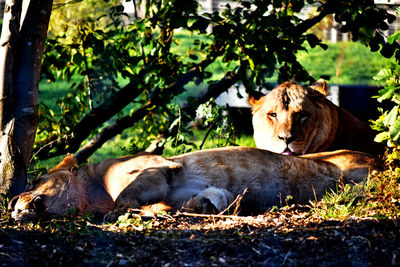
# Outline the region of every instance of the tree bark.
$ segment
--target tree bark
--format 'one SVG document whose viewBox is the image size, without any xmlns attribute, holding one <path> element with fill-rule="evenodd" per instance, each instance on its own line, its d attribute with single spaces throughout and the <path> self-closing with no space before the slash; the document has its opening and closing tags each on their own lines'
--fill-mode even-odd
<svg viewBox="0 0 400 267">
<path fill-rule="evenodd" d="M 21 192 L 25 189 L 27 169 L 30 163 L 37 125 L 38 91 L 42 57 L 52 5 L 52 0 L 31 0 L 28 7 L 22 26 L 20 21 L 21 9 L 21 0 L 9 0 L 6 4 L 2 34 L 9 33 L 7 39 L 1 42 L 2 46 L 0 53 L 0 76 L 2 87 L 0 88 L 1 94 L 1 106 L 0 113 L 1 123 L 0 148 L 2 153 L 0 157 L 0 193 L 11 196 Z"/>
<path fill-rule="evenodd" d="M 22 0 L 10 0 L 5 3 L 3 22 L 3 26 L 1 36 L 0 45 L 0 115 L 0 128 L 3 133 L 11 117 L 11 111 L 14 103 L 12 82 L 13 74 L 14 57 L 16 53 L 17 41 L 20 25 L 20 19 L 22 8 Z"/>
<path fill-rule="evenodd" d="M 14 185 L 13 180 L 13 166 L 6 166 L 13 160 L 13 156 L 16 152 L 14 147 L 9 145 L 12 140 L 8 137 L 12 134 L 14 127 L 14 122 L 12 119 L 12 110 L 14 105 L 13 86 L 12 80 L 13 78 L 13 73 L 14 57 L 16 53 L 17 40 L 19 32 L 20 19 L 22 7 L 22 0 L 10 0 L 5 3 L 3 21 L 3 25 L 0 43 L 1 44 L 0 49 L 0 154 L 0 193 L 7 194 L 9 190 L 16 191 L 14 187 L 18 188 L 25 185 Z"/>
</svg>

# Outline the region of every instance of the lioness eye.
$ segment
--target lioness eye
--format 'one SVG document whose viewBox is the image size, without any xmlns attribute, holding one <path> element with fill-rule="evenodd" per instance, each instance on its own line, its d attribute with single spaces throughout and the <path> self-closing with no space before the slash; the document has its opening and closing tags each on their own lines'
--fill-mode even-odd
<svg viewBox="0 0 400 267">
<path fill-rule="evenodd" d="M 268 116 L 272 118 L 276 118 L 277 116 L 277 114 L 272 112 L 267 114 L 269 115 Z"/>
</svg>

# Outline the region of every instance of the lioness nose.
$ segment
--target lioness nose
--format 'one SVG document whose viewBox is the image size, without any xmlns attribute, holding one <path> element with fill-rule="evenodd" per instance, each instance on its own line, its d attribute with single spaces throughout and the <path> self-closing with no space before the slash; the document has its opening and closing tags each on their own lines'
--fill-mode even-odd
<svg viewBox="0 0 400 267">
<path fill-rule="evenodd" d="M 281 141 L 282 139 L 286 144 L 290 144 L 292 142 L 296 139 L 296 136 L 289 134 L 285 134 L 287 135 L 278 135 L 278 137 Z"/>
</svg>

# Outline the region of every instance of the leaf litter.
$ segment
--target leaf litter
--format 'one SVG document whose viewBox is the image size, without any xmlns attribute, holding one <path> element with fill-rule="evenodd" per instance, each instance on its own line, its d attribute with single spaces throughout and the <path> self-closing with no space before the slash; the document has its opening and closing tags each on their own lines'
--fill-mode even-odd
<svg viewBox="0 0 400 267">
<path fill-rule="evenodd" d="M 98 218 L 90 217 L 77 218 L 73 217 L 43 220 L 36 223 L 20 224 L 14 222 L 7 212 L 3 211 L 0 223 L 0 266 L 136 266 L 225 266 L 229 265 L 242 266 L 281 265 L 293 266 L 304 265 L 345 265 L 367 266 L 372 265 L 387 266 L 400 264 L 400 230 L 397 218 L 385 219 L 366 218 L 328 219 L 311 212 L 309 206 L 292 205 L 257 216 L 201 215 L 188 213 L 164 214 L 153 216 L 142 216 L 132 213 L 124 214 L 116 223 L 103 223 Z"/>
</svg>

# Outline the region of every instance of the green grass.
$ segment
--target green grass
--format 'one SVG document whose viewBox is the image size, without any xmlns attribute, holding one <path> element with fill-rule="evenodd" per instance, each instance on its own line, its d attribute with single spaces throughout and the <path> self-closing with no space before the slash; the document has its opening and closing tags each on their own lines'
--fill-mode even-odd
<svg viewBox="0 0 400 267">
<path fill-rule="evenodd" d="M 316 216 L 320 216 L 326 219 L 332 219 L 345 220 L 354 217 L 358 217 L 382 219 L 396 219 L 400 214 L 400 187 L 399 182 L 400 172 L 400 168 L 390 169 L 390 168 L 382 172 L 377 172 L 372 174 L 364 182 L 353 186 L 347 185 L 343 186 L 336 191 L 329 192 L 321 201 L 313 202 L 312 213 Z"/>
<path fill-rule="evenodd" d="M 329 44 L 329 48 L 326 51 L 319 47 L 314 48 L 308 52 L 300 52 L 298 55 L 299 62 L 312 74 L 315 79 L 325 75 L 330 77 L 329 83 L 340 84 L 366 84 L 375 85 L 379 83 L 371 78 L 379 72 L 379 70 L 394 60 L 385 58 L 378 53 L 372 52 L 362 44 L 349 42 L 340 42 L 342 43 Z"/>
<path fill-rule="evenodd" d="M 68 92 L 71 85 L 72 84 L 64 81 L 60 81 L 51 83 L 45 81 L 41 81 L 39 85 L 39 101 L 44 103 L 46 105 L 53 110 L 58 110 L 59 108 L 56 103 L 56 100 L 61 98 L 65 96 Z"/>
</svg>

